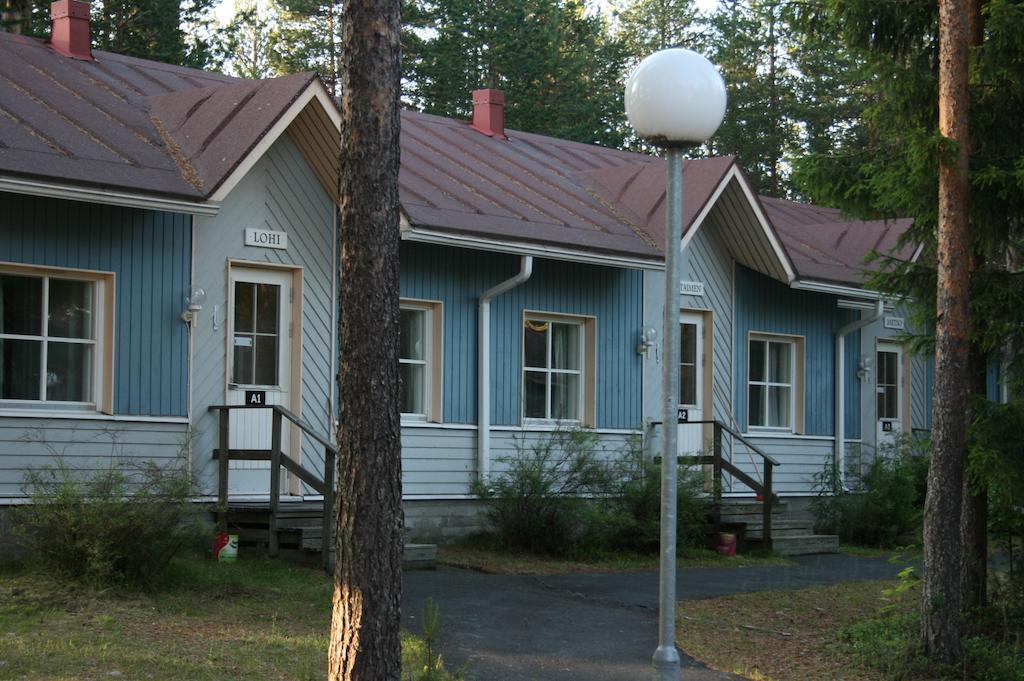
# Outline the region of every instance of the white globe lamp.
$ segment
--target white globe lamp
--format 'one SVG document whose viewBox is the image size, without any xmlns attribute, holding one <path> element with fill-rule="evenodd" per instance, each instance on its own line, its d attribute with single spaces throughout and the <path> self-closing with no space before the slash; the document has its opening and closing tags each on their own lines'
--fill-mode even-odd
<svg viewBox="0 0 1024 681">
<path fill-rule="evenodd" d="M 700 54 L 686 49 L 675 48 L 659 51 L 645 58 L 629 76 L 625 90 L 625 108 L 628 119 L 638 136 L 658 146 L 686 146 L 704 142 L 716 132 L 723 119 L 726 107 L 726 90 L 724 81 L 713 64 Z"/>
<path fill-rule="evenodd" d="M 683 150 L 701 143 L 714 134 L 723 120 L 726 107 L 726 91 L 724 82 L 717 70 L 706 58 L 690 50 L 675 48 L 654 53 L 643 60 L 628 78 L 625 90 L 625 106 L 627 117 L 639 137 L 652 144 L 666 149 L 666 188 L 665 301 L 663 322 L 662 385 L 662 458 L 659 641 L 652 660 L 658 681 L 679 681 L 680 659 L 675 643 L 676 589 L 677 461 L 680 347 L 680 275 L 683 210 Z"/>
</svg>

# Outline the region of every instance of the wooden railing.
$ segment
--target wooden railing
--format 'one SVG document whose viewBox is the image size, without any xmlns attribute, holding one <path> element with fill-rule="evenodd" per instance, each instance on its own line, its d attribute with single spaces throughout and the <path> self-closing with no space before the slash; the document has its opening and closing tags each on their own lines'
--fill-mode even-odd
<svg viewBox="0 0 1024 681">
<path fill-rule="evenodd" d="M 227 505 L 230 460 L 269 461 L 270 491 L 268 519 L 268 554 L 275 557 L 278 553 L 277 519 L 280 503 L 280 471 L 282 467 L 318 493 L 323 494 L 323 514 L 321 547 L 323 566 L 328 569 L 334 516 L 335 488 L 334 480 L 337 449 L 327 438 L 317 433 L 312 426 L 281 405 L 254 406 L 246 405 L 216 405 L 209 407 L 210 411 L 217 411 L 219 416 L 219 445 L 212 455 L 218 462 L 218 524 L 221 532 L 227 531 Z M 231 411 L 242 409 L 264 409 L 272 411 L 271 450 L 231 449 L 229 443 Z M 297 461 L 282 451 L 282 427 L 285 418 L 324 448 L 324 468 L 322 477 L 304 467 Z"/>
<path fill-rule="evenodd" d="M 711 465 L 713 469 L 713 492 L 716 504 L 715 517 L 716 532 L 720 521 L 719 508 L 723 488 L 722 481 L 723 472 L 727 473 L 753 491 L 762 502 L 763 543 L 770 550 L 772 545 L 772 507 L 776 499 L 773 489 L 773 469 L 779 465 L 778 461 L 766 453 L 736 430 L 717 420 L 704 420 L 700 421 L 679 421 L 680 424 L 702 425 L 709 424 L 713 425 L 712 455 L 679 456 L 677 460 L 684 465 Z M 745 446 L 760 458 L 762 465 L 762 474 L 760 482 L 738 467 L 731 461 L 723 457 L 723 437 L 724 433 Z M 662 425 L 661 421 L 653 421 L 652 426 Z"/>
</svg>

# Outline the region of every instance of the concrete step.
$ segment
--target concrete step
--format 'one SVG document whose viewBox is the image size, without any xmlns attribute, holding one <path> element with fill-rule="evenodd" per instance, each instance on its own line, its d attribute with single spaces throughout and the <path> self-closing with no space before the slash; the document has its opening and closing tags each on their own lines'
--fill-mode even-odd
<svg viewBox="0 0 1024 681">
<path fill-rule="evenodd" d="M 780 537 L 788 537 L 813 535 L 813 523 L 808 523 L 797 521 L 779 521 L 772 524 L 772 533 L 773 539 Z M 745 531 L 745 537 L 748 539 L 760 540 L 763 536 L 763 525 L 759 522 L 755 524 L 747 524 Z"/>
<path fill-rule="evenodd" d="M 839 538 L 835 535 L 802 535 L 800 536 L 773 536 L 773 551 L 778 554 L 791 556 L 827 553 L 839 553 Z"/>
</svg>

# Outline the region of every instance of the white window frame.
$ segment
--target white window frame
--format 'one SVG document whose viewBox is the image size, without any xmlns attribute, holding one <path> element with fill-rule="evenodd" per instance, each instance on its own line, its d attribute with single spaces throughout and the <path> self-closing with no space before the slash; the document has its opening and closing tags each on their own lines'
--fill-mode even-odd
<svg viewBox="0 0 1024 681">
<path fill-rule="evenodd" d="M 747 410 L 747 428 L 749 432 L 786 433 L 796 433 L 802 430 L 801 414 L 798 408 L 802 400 L 803 388 L 800 378 L 802 358 L 801 346 L 803 341 L 802 337 L 758 332 L 750 332 L 747 341 L 747 362 L 745 382 L 745 395 Z M 769 407 L 768 393 L 770 387 L 788 387 L 790 395 L 789 413 L 790 417 L 788 426 L 753 425 L 751 417 L 752 413 L 749 388 L 753 385 L 763 386 L 765 396 L 765 412 L 761 415 L 763 423 L 767 424 Z M 783 344 L 789 347 L 790 359 L 790 371 L 789 382 L 768 381 L 769 363 L 769 343 Z M 764 351 L 765 379 L 761 381 L 751 379 L 750 372 L 752 361 L 751 344 L 756 342 L 762 344 Z"/>
<path fill-rule="evenodd" d="M 443 403 L 443 327 L 444 323 L 443 306 L 440 301 L 402 298 L 400 304 L 400 311 L 416 311 L 424 314 L 423 334 L 424 360 L 416 360 L 399 358 L 399 364 L 418 364 L 424 366 L 423 393 L 420 398 L 425 410 L 421 413 L 401 412 L 401 420 L 408 423 L 425 422 L 441 422 Z"/>
<path fill-rule="evenodd" d="M 593 387 L 596 381 L 594 373 L 596 355 L 595 336 L 595 318 L 590 316 L 531 311 L 525 309 L 520 327 L 520 412 L 522 425 L 583 425 L 594 426 L 596 408 Z M 531 322 L 572 325 L 578 327 L 579 357 L 579 369 L 555 369 L 551 367 L 551 332 L 549 327 L 544 367 L 526 366 L 525 332 L 526 322 Z M 577 419 L 551 419 L 551 374 L 578 375 Z M 526 375 L 528 371 L 546 373 L 545 388 L 545 417 L 526 416 Z"/>
<path fill-rule="evenodd" d="M 47 374 L 45 370 L 50 342 L 72 343 L 92 346 L 91 388 L 88 401 L 64 401 L 40 399 L 0 399 L 0 413 L 13 414 L 29 410 L 59 413 L 90 412 L 113 413 L 114 292 L 115 288 L 114 273 L 110 272 L 6 263 L 0 263 L 0 274 L 42 279 L 42 334 L 38 336 L 22 334 L 0 333 L 0 339 L 25 340 L 42 343 L 41 359 L 40 394 L 45 399 Z M 92 284 L 92 327 L 90 339 L 65 338 L 49 335 L 49 286 L 51 278 L 85 282 Z"/>
</svg>

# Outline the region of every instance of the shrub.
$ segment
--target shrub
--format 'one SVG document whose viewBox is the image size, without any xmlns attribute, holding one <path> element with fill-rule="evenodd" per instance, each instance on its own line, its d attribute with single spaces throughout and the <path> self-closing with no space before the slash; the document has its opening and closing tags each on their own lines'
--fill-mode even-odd
<svg viewBox="0 0 1024 681">
<path fill-rule="evenodd" d="M 657 549 L 660 539 L 661 483 L 661 466 L 647 457 L 642 450 L 640 438 L 634 438 L 622 458 L 613 464 L 614 472 L 606 497 L 601 504 L 593 505 L 598 514 L 592 520 L 599 529 L 599 543 L 606 549 L 644 552 Z M 707 530 L 712 503 L 711 497 L 704 494 L 704 475 L 699 469 L 681 466 L 678 470 L 677 501 L 677 540 L 680 545 L 696 546 Z"/>
<path fill-rule="evenodd" d="M 563 554 L 577 543 L 583 529 L 583 513 L 587 497 L 605 491 L 609 470 L 596 458 L 595 449 L 599 438 L 588 430 L 558 430 L 528 446 L 516 440 L 517 456 L 498 459 L 509 466 L 505 472 L 495 475 L 484 484 L 478 481 L 473 484 L 472 490 L 485 505 L 485 512 L 497 538 L 504 547 L 554 555 Z"/>
<path fill-rule="evenodd" d="M 815 481 L 818 495 L 811 505 L 816 517 L 816 529 L 820 532 L 838 534 L 844 542 L 860 545 L 890 548 L 905 542 L 907 536 L 920 529 L 927 477 L 928 459 L 908 440 L 903 440 L 890 450 L 875 459 L 868 471 L 852 490 L 842 489 L 831 462 Z"/>
<path fill-rule="evenodd" d="M 506 471 L 492 477 L 486 485 L 476 484 L 473 490 L 482 500 L 497 543 L 503 547 L 559 556 L 585 557 L 609 551 L 648 551 L 657 548 L 660 536 L 660 469 L 644 455 L 639 438 L 633 438 L 622 452 L 597 451 L 599 439 L 591 430 L 558 430 L 526 447 L 517 442 L 517 457 L 502 459 L 508 466 Z M 706 527 L 710 501 L 702 496 L 703 477 L 699 473 L 681 468 L 678 497 L 679 543 L 694 543 Z"/>
<path fill-rule="evenodd" d="M 104 470 L 84 472 L 73 470 L 61 456 L 54 465 L 31 470 L 27 473 L 23 488 L 30 497 L 31 504 L 16 509 L 15 528 L 42 567 L 66 577 L 98 585 L 124 584 L 150 586 L 162 576 L 171 558 L 196 539 L 202 528 L 200 511 L 190 502 L 194 489 L 190 473 L 180 464 L 161 467 L 152 462 L 126 467 L 113 462 Z"/>
</svg>

